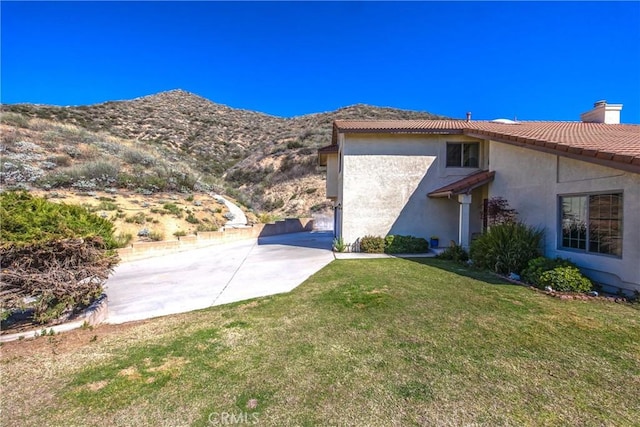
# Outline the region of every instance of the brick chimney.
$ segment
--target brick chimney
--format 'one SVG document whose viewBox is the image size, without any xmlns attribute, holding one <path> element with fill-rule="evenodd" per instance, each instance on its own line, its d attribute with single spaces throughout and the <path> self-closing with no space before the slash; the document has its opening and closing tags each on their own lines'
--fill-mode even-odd
<svg viewBox="0 0 640 427">
<path fill-rule="evenodd" d="M 620 124 L 620 112 L 623 106 L 622 104 L 607 104 L 607 100 L 602 100 L 594 103 L 594 108 L 591 110 L 581 114 L 581 122 L 590 123 Z"/>
</svg>

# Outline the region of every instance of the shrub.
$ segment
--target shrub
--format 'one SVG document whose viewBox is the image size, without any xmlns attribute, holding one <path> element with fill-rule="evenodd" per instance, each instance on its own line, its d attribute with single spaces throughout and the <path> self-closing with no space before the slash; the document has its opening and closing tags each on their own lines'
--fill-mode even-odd
<svg viewBox="0 0 640 427">
<path fill-rule="evenodd" d="M 114 239 L 118 248 L 122 248 L 128 246 L 132 240 L 134 236 L 130 233 L 120 233 L 116 235 L 115 234 Z"/>
<path fill-rule="evenodd" d="M 117 179 L 119 170 L 119 165 L 104 161 L 94 161 L 92 162 L 88 162 L 81 166 L 77 173 L 81 178 L 114 183 Z"/>
<path fill-rule="evenodd" d="M 340 238 L 335 238 L 333 241 L 333 247 L 334 251 L 339 252 L 343 252 L 346 250 L 347 246 L 344 242 L 343 237 L 338 237 Z"/>
<path fill-rule="evenodd" d="M 567 266 L 577 267 L 570 261 L 565 259 L 559 258 L 552 259 L 541 256 L 530 260 L 526 268 L 523 270 L 521 275 L 524 282 L 531 284 L 535 286 L 544 287 L 540 285 L 540 278 L 543 273 L 547 271 L 552 270 L 558 267 L 569 267 Z"/>
<path fill-rule="evenodd" d="M 540 255 L 539 249 L 544 234 L 543 230 L 528 226 L 522 223 L 509 222 L 492 227 L 484 234 L 472 242 L 470 256 L 473 262 L 477 267 L 489 269 L 502 274 L 513 273 L 519 274 L 527 265 L 530 260 Z"/>
<path fill-rule="evenodd" d="M 29 120 L 24 116 L 18 113 L 8 112 L 3 112 L 0 116 L 0 123 L 12 126 L 23 128 L 28 128 L 28 124 Z"/>
<path fill-rule="evenodd" d="M 118 165 L 103 161 L 95 161 L 79 165 L 70 167 L 56 173 L 47 176 L 41 180 L 42 184 L 50 185 L 52 187 L 66 187 L 71 186 L 82 189 L 91 189 L 99 187 L 104 187 L 118 182 L 118 173 L 119 169 Z"/>
<path fill-rule="evenodd" d="M 188 214 L 186 218 L 186 221 L 192 224 L 197 224 L 201 222 L 192 214 Z"/>
<path fill-rule="evenodd" d="M 176 237 L 182 237 L 187 235 L 186 231 L 182 230 L 179 230 L 177 231 L 172 234 Z"/>
<path fill-rule="evenodd" d="M 118 209 L 118 205 L 115 203 L 110 201 L 104 200 L 98 204 L 97 209 L 100 210 L 109 211 L 113 211 Z"/>
<path fill-rule="evenodd" d="M 281 217 L 279 216 L 267 213 L 262 213 L 258 215 L 258 219 L 260 223 L 266 224 L 269 223 L 273 223 L 281 219 Z M 215 213 L 219 213 L 217 209 Z"/>
<path fill-rule="evenodd" d="M 143 225 L 146 221 L 146 215 L 142 212 L 138 212 L 138 213 L 131 217 L 129 217 L 125 218 L 125 222 L 128 223 L 133 223 Z"/>
<path fill-rule="evenodd" d="M 280 209 L 284 206 L 285 202 L 282 198 L 277 198 L 275 199 L 268 199 L 263 202 L 263 209 L 267 211 L 271 211 L 275 210 Z"/>
<path fill-rule="evenodd" d="M 370 253 L 384 253 L 385 247 L 385 241 L 382 237 L 376 236 L 372 236 L 368 235 L 360 239 L 360 248 L 361 252 Z"/>
<path fill-rule="evenodd" d="M 294 149 L 301 148 L 304 146 L 301 142 L 297 141 L 289 141 L 287 144 L 287 148 L 290 149 Z"/>
<path fill-rule="evenodd" d="M 440 259 L 451 260 L 457 262 L 464 262 L 468 260 L 469 256 L 462 246 L 455 244 L 457 245 L 452 245 L 447 248 L 441 253 L 435 256 Z"/>
<path fill-rule="evenodd" d="M 218 231 L 219 227 L 215 222 L 211 224 L 203 224 L 201 223 L 197 225 L 196 230 L 198 232 L 205 232 Z"/>
<path fill-rule="evenodd" d="M 163 209 L 174 215 L 179 218 L 183 217 L 182 216 L 182 209 L 175 204 L 171 203 L 167 203 L 163 205 Z"/>
<path fill-rule="evenodd" d="M 81 206 L 50 202 L 43 198 L 35 197 L 25 192 L 8 192 L 0 193 L 0 216 L 1 220 L 0 239 L 3 243 L 32 243 L 69 238 L 81 238 L 99 236 L 108 250 L 117 247 L 113 233 L 113 223 L 90 212 Z"/>
<path fill-rule="evenodd" d="M 122 153 L 122 157 L 124 161 L 132 165 L 139 164 L 145 166 L 150 166 L 154 165 L 156 161 L 153 156 L 143 151 L 137 149 L 129 148 Z"/>
<path fill-rule="evenodd" d="M 147 236 L 147 237 L 153 241 L 160 241 L 164 240 L 164 235 L 161 231 L 157 231 L 153 230 L 155 231 L 150 231 Z"/>
<path fill-rule="evenodd" d="M 428 251 L 429 244 L 426 239 L 412 236 L 394 235 L 389 235 L 385 237 L 385 247 L 384 251 L 387 253 L 423 253 Z"/>
<path fill-rule="evenodd" d="M 576 267 L 570 266 L 561 266 L 545 272 L 540 275 L 540 286 L 544 287 L 549 286 L 557 291 L 572 292 L 589 292 L 592 288 L 592 284 L 588 278 L 584 277 Z"/>
<path fill-rule="evenodd" d="M 51 156 L 47 158 L 47 161 L 54 163 L 58 166 L 67 167 L 71 165 L 71 158 L 67 155 L 54 155 L 56 156 Z"/>
</svg>

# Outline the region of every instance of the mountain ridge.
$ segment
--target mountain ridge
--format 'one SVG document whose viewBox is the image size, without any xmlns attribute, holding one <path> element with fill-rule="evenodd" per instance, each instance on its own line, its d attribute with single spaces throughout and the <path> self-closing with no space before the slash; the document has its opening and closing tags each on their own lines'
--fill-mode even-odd
<svg viewBox="0 0 640 427">
<path fill-rule="evenodd" d="M 332 122 L 337 119 L 441 119 L 446 117 L 426 112 L 357 104 L 346 106 L 333 111 L 314 113 L 291 117 L 281 117 L 216 103 L 197 94 L 180 89 L 174 89 L 128 100 L 111 101 L 90 105 L 63 107 L 38 104 L 5 104 L 0 107 L 3 117 L 12 114 L 14 125 L 10 130 L 10 120 L 2 120 L 14 139 L 29 134 L 27 142 L 48 147 L 52 154 L 67 155 L 63 150 L 72 151 L 72 144 L 81 144 L 85 151 L 95 150 L 97 158 L 103 157 L 113 163 L 118 163 L 121 171 L 158 181 L 171 178 L 158 165 L 166 169 L 177 165 L 216 191 L 229 194 L 257 210 L 282 216 L 307 215 L 311 212 L 330 208 L 324 197 L 324 171 L 317 166 L 316 149 L 331 142 Z M 105 151 L 107 138 L 117 138 L 123 144 L 157 157 L 152 168 L 127 163 L 121 158 L 128 149 Z M 47 177 L 73 172 L 68 168 L 79 167 L 83 161 L 96 161 L 72 156 L 65 166 L 46 169 L 27 185 L 42 186 Z M 57 133 L 56 126 L 77 127 L 72 133 L 90 132 L 85 141 L 75 140 L 77 135 L 67 140 Z M 38 162 L 31 162 L 28 167 L 39 168 Z M 153 191 L 153 187 L 148 185 L 142 190 Z M 38 127 L 49 130 L 40 132 L 34 129 Z"/>
</svg>

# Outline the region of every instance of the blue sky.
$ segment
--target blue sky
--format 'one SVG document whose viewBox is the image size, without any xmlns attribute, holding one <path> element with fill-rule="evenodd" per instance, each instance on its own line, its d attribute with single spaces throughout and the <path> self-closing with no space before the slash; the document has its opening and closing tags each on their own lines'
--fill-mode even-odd
<svg viewBox="0 0 640 427">
<path fill-rule="evenodd" d="M 471 110 L 474 119 L 515 118 L 522 120 L 579 120 L 579 115 L 601 99 L 624 104 L 622 122 L 640 124 L 640 2 L 314 2 L 13 2 L 1 1 L 1 102 L 8 103 L 26 102 L 61 105 L 78 105 L 133 98 L 176 88 L 187 90 L 222 104 L 286 117 L 325 111 L 357 103 L 418 110 L 462 118 Z"/>
</svg>

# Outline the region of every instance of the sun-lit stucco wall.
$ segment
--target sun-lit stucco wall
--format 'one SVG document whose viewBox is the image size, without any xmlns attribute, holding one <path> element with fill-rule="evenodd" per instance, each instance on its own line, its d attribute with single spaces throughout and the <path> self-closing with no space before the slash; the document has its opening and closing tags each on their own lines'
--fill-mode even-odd
<svg viewBox="0 0 640 427">
<path fill-rule="evenodd" d="M 489 186 L 489 196 L 503 196 L 519 213 L 519 217 L 528 224 L 545 228 L 545 256 L 569 258 L 593 279 L 613 286 L 640 290 L 640 175 L 573 159 L 497 142 L 490 141 L 490 166 L 496 173 L 494 182 Z M 560 231 L 559 220 L 560 214 L 559 195 L 619 192 L 623 192 L 623 253 L 622 258 L 559 248 Z"/>
<path fill-rule="evenodd" d="M 470 168 L 446 168 L 446 142 L 478 141 L 461 135 L 394 135 L 354 134 L 342 136 L 339 143 L 343 157 L 339 183 L 340 223 L 336 228 L 340 230 L 346 243 L 352 243 L 366 235 L 385 236 L 389 234 L 410 235 L 427 238 L 433 235 L 440 237 L 441 245 L 458 239 L 458 199 L 429 199 L 427 193 L 457 180 L 477 170 Z M 472 232 L 477 232 L 481 220 L 474 217 Z M 471 206 L 475 215 L 479 215 L 478 208 L 480 201 Z M 487 160 L 481 159 L 481 167 Z"/>
</svg>

